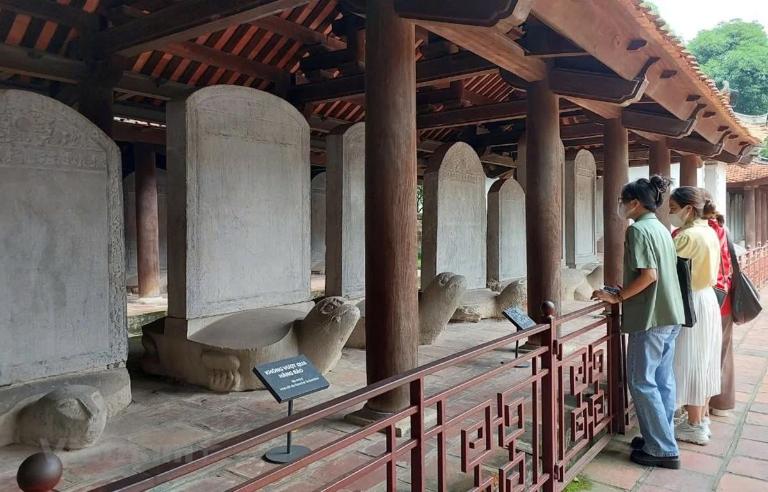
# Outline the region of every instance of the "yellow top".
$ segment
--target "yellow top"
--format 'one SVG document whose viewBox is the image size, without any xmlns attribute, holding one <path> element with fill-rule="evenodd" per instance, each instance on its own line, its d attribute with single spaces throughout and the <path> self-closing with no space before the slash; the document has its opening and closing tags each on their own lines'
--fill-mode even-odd
<svg viewBox="0 0 768 492">
<path fill-rule="evenodd" d="M 678 257 L 691 258 L 692 290 L 697 291 L 716 285 L 720 263 L 720 246 L 718 238 L 715 232 L 709 225 L 706 220 L 700 219 L 680 229 L 675 238 L 675 245 Z"/>
</svg>

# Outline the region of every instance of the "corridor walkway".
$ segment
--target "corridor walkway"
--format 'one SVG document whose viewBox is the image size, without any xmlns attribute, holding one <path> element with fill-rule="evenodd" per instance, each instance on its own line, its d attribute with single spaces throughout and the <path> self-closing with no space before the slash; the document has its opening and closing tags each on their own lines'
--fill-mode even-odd
<svg viewBox="0 0 768 492">
<path fill-rule="evenodd" d="M 624 490 L 636 492 L 683 491 L 764 492 L 768 490 L 768 364 L 768 314 L 764 314 L 753 323 L 735 327 L 735 336 L 737 384 L 737 408 L 729 418 L 712 417 L 713 437 L 711 443 L 704 447 L 688 444 L 681 445 L 682 471 L 644 468 L 628 462 L 629 441 L 635 434 L 636 430 L 618 438 L 586 468 L 583 474 L 587 479 L 583 487 L 593 491 L 613 491 Z"/>
</svg>

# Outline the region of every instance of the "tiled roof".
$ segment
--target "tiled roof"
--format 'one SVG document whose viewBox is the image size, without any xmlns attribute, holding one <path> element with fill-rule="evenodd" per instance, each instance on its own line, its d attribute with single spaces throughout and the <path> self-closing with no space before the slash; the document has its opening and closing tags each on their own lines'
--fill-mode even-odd
<svg viewBox="0 0 768 492">
<path fill-rule="evenodd" d="M 768 165 L 762 164 L 750 164 L 745 166 L 737 165 L 731 165 L 727 166 L 727 175 L 726 182 L 729 184 L 740 184 L 747 183 L 758 180 L 768 178 Z"/>
<path fill-rule="evenodd" d="M 687 49 L 679 38 L 665 29 L 665 21 L 659 16 L 655 14 L 644 4 L 643 0 L 624 0 L 624 2 L 628 2 L 634 6 L 645 18 L 653 24 L 658 32 L 667 42 L 666 44 L 667 50 L 683 59 L 689 71 L 697 77 L 708 89 L 715 100 L 719 101 L 721 108 L 731 119 L 733 124 L 739 128 L 753 139 L 753 143 L 759 143 L 759 139 L 738 119 L 730 104 L 728 97 L 718 90 L 715 82 L 706 75 L 702 70 L 695 56 Z"/>
</svg>

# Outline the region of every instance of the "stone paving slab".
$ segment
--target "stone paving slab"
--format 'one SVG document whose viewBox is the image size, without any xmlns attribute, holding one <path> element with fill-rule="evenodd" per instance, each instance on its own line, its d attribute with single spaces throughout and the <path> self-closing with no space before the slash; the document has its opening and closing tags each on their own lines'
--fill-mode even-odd
<svg viewBox="0 0 768 492">
<path fill-rule="evenodd" d="M 636 465 L 629 461 L 629 439 L 638 431 L 634 429 L 626 436 L 617 436 L 609 446 L 591 463 L 586 467 L 583 473 L 593 484 L 592 491 L 603 485 L 631 492 L 683 491 L 768 492 L 768 358 L 768 314 L 764 314 L 752 323 L 734 327 L 735 360 L 737 384 L 737 405 L 730 417 L 712 417 L 713 438 L 709 445 L 703 446 L 681 443 L 682 470 L 655 469 Z"/>
</svg>

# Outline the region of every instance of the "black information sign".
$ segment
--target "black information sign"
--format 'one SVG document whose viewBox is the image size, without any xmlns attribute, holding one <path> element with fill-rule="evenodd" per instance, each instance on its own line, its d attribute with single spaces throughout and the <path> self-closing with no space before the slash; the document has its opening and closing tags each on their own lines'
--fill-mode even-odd
<svg viewBox="0 0 768 492">
<path fill-rule="evenodd" d="M 259 365 L 253 369 L 254 373 L 280 404 L 328 388 L 329 383 L 304 355 L 299 356 Z"/>
<path fill-rule="evenodd" d="M 520 331 L 532 328 L 536 326 L 536 324 L 526 313 L 519 309 L 511 307 L 503 310 L 503 315 L 511 322 L 515 325 L 518 331 Z"/>
<path fill-rule="evenodd" d="M 328 382 L 304 355 L 299 356 L 259 365 L 253 369 L 254 373 L 279 403 L 288 402 L 288 416 L 292 416 L 294 399 L 329 388 Z M 293 462 L 307 455 L 312 451 L 308 447 L 293 445 L 291 431 L 286 434 L 286 446 L 282 446 L 271 449 L 264 455 L 264 459 L 271 463 L 283 464 Z"/>
</svg>

